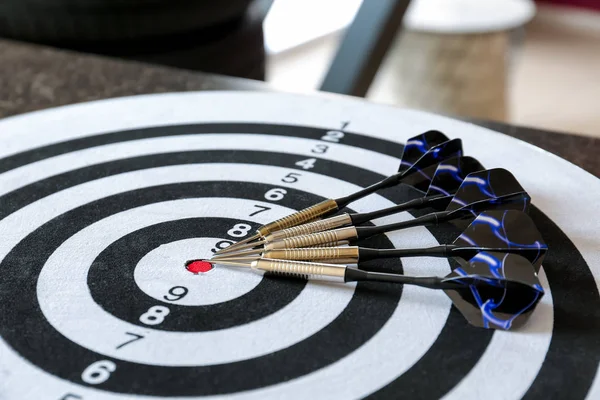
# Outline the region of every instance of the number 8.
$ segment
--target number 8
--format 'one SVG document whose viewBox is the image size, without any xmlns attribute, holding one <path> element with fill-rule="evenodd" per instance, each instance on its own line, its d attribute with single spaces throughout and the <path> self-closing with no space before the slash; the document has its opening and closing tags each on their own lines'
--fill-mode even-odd
<svg viewBox="0 0 600 400">
<path fill-rule="evenodd" d="M 148 311 L 140 316 L 139 321 L 147 325 L 157 325 L 163 322 L 165 317 L 169 314 L 170 310 L 164 306 L 152 306 Z"/>
<path fill-rule="evenodd" d="M 227 232 L 228 235 L 234 237 L 242 237 L 247 235 L 250 229 L 252 229 L 251 225 L 245 224 L 235 224 L 234 227 Z"/>
</svg>

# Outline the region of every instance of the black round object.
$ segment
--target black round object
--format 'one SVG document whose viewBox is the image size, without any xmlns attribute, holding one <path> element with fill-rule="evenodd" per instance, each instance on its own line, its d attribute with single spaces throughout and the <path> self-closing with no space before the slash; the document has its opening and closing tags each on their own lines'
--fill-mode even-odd
<svg viewBox="0 0 600 400">
<path fill-rule="evenodd" d="M 265 80 L 266 54 L 264 44 L 263 17 L 248 12 L 241 21 L 229 23 L 218 27 L 193 32 L 175 37 L 165 37 L 153 43 L 147 42 L 149 46 L 138 44 L 137 48 L 128 53 L 121 56 L 132 60 L 226 75 L 259 80 Z M 114 55 L 115 47 L 111 48 L 106 54 Z"/>
<path fill-rule="evenodd" d="M 147 38 L 178 34 L 216 25 L 239 18 L 243 15 L 252 0 L 230 0 L 217 2 L 212 0 L 91 0 L 5 0 L 0 3 L 0 35 L 5 37 L 45 44 L 56 44 L 72 42 L 100 41 Z"/>
<path fill-rule="evenodd" d="M 11 0 L 0 3 L 0 36 L 73 50 L 174 67 L 259 80 L 264 80 L 266 58 L 262 25 L 264 13 L 253 12 L 252 0 L 230 0 L 216 3 L 210 0 L 150 0 L 104 1 L 54 0 L 46 2 L 39 0 Z"/>
</svg>

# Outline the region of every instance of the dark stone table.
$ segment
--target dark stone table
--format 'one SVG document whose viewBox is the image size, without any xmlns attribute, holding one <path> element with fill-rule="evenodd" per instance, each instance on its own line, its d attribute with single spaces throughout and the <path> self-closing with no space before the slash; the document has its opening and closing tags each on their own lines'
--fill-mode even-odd
<svg viewBox="0 0 600 400">
<path fill-rule="evenodd" d="M 114 97 L 165 92 L 211 90 L 276 90 L 263 82 L 259 82 L 149 65 L 63 51 L 0 40 L 0 118 L 31 111 L 73 103 Z M 600 151 L 600 139 L 572 134 L 552 132 L 484 121 L 473 121 L 479 124 L 515 137 L 545 149 L 566 159 L 600 178 L 600 159 L 596 156 Z"/>
</svg>

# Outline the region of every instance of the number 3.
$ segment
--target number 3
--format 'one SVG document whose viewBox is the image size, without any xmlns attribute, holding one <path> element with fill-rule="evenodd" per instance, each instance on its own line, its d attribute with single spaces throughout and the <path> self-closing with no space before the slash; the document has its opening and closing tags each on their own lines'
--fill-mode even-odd
<svg viewBox="0 0 600 400">
<path fill-rule="evenodd" d="M 116 365 L 114 362 L 106 360 L 102 360 L 93 363 L 84 370 L 81 376 L 83 381 L 89 384 L 96 385 L 105 382 L 116 369 Z"/>
</svg>

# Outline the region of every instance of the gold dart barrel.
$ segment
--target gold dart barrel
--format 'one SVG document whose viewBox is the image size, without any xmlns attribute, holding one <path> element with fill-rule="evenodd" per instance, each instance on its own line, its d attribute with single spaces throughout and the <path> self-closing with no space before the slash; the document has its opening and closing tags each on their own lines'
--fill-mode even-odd
<svg viewBox="0 0 600 400">
<path fill-rule="evenodd" d="M 265 242 L 270 242 L 287 238 L 315 233 L 329 230 L 352 224 L 352 220 L 349 214 L 341 214 L 343 215 L 336 216 L 321 220 L 300 225 L 274 232 L 264 237 Z"/>
<path fill-rule="evenodd" d="M 295 261 L 267 259 L 261 259 L 251 263 L 251 268 L 256 271 L 303 279 L 314 279 L 340 282 L 344 282 L 346 267 L 341 265 Z"/>
<path fill-rule="evenodd" d="M 258 257 L 265 251 L 267 251 L 272 247 L 267 244 L 267 250 L 264 248 L 251 249 L 247 250 L 242 250 L 224 254 L 218 254 L 212 257 L 211 261 L 223 260 L 233 258 L 249 257 L 253 256 Z M 338 242 L 326 243 L 315 245 L 311 248 L 317 248 L 324 247 L 328 248 L 331 247 L 347 245 L 349 242 L 344 240 Z M 277 257 L 270 257 L 273 258 L 279 258 Z"/>
<path fill-rule="evenodd" d="M 258 229 L 258 233 L 263 237 L 277 231 L 292 227 L 312 221 L 330 212 L 338 209 L 338 206 L 335 200 L 329 199 L 317 204 L 265 225 Z"/>
<path fill-rule="evenodd" d="M 351 227 L 342 228 L 300 236 L 278 240 L 270 243 L 265 244 L 264 249 L 266 251 L 270 250 L 295 248 L 310 247 L 315 247 L 323 244 L 340 242 L 349 239 L 353 239 L 357 237 L 357 231 L 355 227 L 351 226 Z"/>
<path fill-rule="evenodd" d="M 271 250 L 263 253 L 263 258 L 274 259 L 292 260 L 315 261 L 329 260 L 328 263 L 335 264 L 350 264 L 357 263 L 359 259 L 359 251 L 358 247 L 342 247 L 340 248 L 334 247 L 328 248 L 307 248 L 289 249 Z"/>
<path fill-rule="evenodd" d="M 257 233 L 224 249 L 217 251 L 216 254 L 223 254 L 235 251 L 242 248 L 248 248 L 248 243 L 256 240 L 278 231 L 306 223 L 314 220 L 330 212 L 338 209 L 338 206 L 335 200 L 329 199 L 317 204 L 262 226 L 258 228 Z"/>
</svg>

